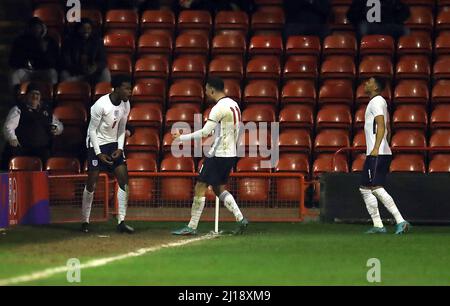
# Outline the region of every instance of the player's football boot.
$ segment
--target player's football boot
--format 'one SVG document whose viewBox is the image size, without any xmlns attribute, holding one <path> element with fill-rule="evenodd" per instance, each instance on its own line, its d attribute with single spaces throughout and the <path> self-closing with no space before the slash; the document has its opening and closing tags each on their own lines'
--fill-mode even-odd
<svg viewBox="0 0 450 306">
<path fill-rule="evenodd" d="M 189 226 L 185 226 L 177 230 L 172 231 L 172 234 L 175 235 L 196 235 L 197 233 L 197 231 L 196 230 L 189 227 Z"/>
<path fill-rule="evenodd" d="M 385 227 L 373 227 L 371 228 L 367 231 L 364 233 L 369 234 L 376 234 L 380 233 L 382 234 L 387 233 L 387 231 Z"/>
<path fill-rule="evenodd" d="M 123 220 L 119 225 L 118 223 L 117 230 L 121 233 L 126 233 L 130 234 L 134 233 L 134 229 L 131 227 L 125 224 Z"/>
<path fill-rule="evenodd" d="M 234 235 L 238 235 L 243 234 L 243 233 L 246 229 L 248 227 L 249 221 L 244 217 L 242 220 L 237 222 L 238 224 L 238 226 L 233 232 Z"/>
<path fill-rule="evenodd" d="M 404 221 L 396 225 L 396 229 L 395 234 L 400 234 L 407 233 L 411 226 L 408 221 Z"/>
<path fill-rule="evenodd" d="M 83 223 L 82 223 L 81 227 L 81 231 L 84 233 L 89 233 L 89 223 L 85 222 Z"/>
</svg>

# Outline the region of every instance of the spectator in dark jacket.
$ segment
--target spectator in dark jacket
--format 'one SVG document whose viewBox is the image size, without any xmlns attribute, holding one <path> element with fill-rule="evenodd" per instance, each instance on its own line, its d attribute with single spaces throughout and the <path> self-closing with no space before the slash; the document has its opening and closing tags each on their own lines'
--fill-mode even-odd
<svg viewBox="0 0 450 306">
<path fill-rule="evenodd" d="M 409 7 L 400 0 L 386 0 L 380 1 L 381 3 L 379 17 L 380 17 L 379 21 L 370 19 L 378 15 L 373 13 L 375 8 L 374 6 L 368 6 L 368 0 L 353 0 L 348 12 L 347 13 L 347 17 L 354 26 L 360 38 L 361 36 L 373 34 L 380 34 L 389 35 L 395 38 L 408 34 L 409 30 L 403 23 L 409 18 L 410 14 Z"/>
<path fill-rule="evenodd" d="M 60 76 L 62 81 L 86 81 L 92 84 L 100 82 L 111 82 L 110 72 L 107 67 L 106 55 L 102 39 L 97 34 L 93 32 L 93 24 L 89 19 L 83 18 L 80 23 L 77 23 L 74 32 L 65 39 L 62 50 L 61 63 L 62 72 Z"/>
<path fill-rule="evenodd" d="M 330 13 L 330 0 L 284 0 L 284 8 L 286 19 L 286 24 L 284 34 L 286 38 L 292 35 L 314 35 L 323 37 L 329 34 L 329 30 L 327 25 Z"/>
<path fill-rule="evenodd" d="M 3 130 L 4 136 L 7 142 L 2 158 L 2 169 L 8 169 L 9 160 L 13 157 L 18 156 L 39 156 L 44 164 L 49 157 L 52 139 L 52 135 L 60 135 L 63 130 L 63 125 L 52 113 L 51 109 L 41 100 L 41 94 L 38 86 L 34 83 L 30 83 L 27 88 L 26 94 L 23 101 L 11 109 L 6 119 Z"/>
<path fill-rule="evenodd" d="M 55 85 L 58 81 L 57 74 L 57 60 L 59 56 L 59 51 L 57 43 L 52 38 L 47 35 L 47 29 L 44 23 L 38 17 L 33 17 L 29 22 L 25 33 L 16 38 L 13 44 L 9 60 L 9 64 L 14 70 L 11 76 L 11 83 L 16 89 L 20 83 L 36 80 L 50 82 Z"/>
</svg>

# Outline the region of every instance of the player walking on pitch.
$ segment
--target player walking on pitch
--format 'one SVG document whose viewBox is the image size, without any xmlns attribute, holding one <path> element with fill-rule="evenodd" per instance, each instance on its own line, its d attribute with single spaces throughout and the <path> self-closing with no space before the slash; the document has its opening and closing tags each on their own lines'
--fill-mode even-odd
<svg viewBox="0 0 450 306">
<path fill-rule="evenodd" d="M 386 176 L 389 171 L 390 164 L 392 159 L 392 153 L 388 141 L 390 138 L 389 115 L 386 100 L 380 95 L 385 87 L 385 82 L 378 78 L 373 77 L 365 82 L 364 87 L 366 92 L 369 96 L 370 100 L 365 113 L 365 123 L 364 127 L 367 150 L 367 155 L 362 174 L 360 191 L 374 225 L 371 229 L 365 232 L 370 234 L 381 233 L 386 233 L 386 229 L 383 225 L 379 212 L 377 199 L 384 204 L 387 209 L 394 217 L 397 223 L 395 234 L 401 234 L 407 232 L 410 226 L 408 222 L 404 220 L 393 199 L 384 188 Z"/>
<path fill-rule="evenodd" d="M 215 139 L 213 144 L 204 161 L 203 165 L 200 170 L 198 180 L 195 186 L 194 197 L 191 212 L 191 219 L 188 225 L 171 233 L 175 235 L 195 235 L 200 218 L 205 205 L 205 194 L 208 186 L 212 186 L 214 192 L 224 204 L 229 211 L 233 213 L 238 223 L 238 227 L 233 234 L 242 234 L 248 225 L 248 221 L 242 214 L 234 198 L 226 188 L 227 181 L 230 173 L 237 160 L 237 146 L 239 134 L 239 126 L 241 119 L 241 113 L 238 104 L 232 99 L 226 96 L 224 92 L 224 83 L 222 79 L 215 77 L 210 77 L 205 87 L 205 92 L 208 98 L 216 102 L 209 115 L 208 120 L 202 129 L 190 134 L 182 135 L 178 133 L 173 134 L 174 141 L 178 140 L 183 141 L 188 141 L 192 139 L 200 139 L 210 135 L 217 126 L 220 133 Z"/>
<path fill-rule="evenodd" d="M 131 77 L 124 75 L 117 75 L 112 80 L 113 92 L 99 98 L 91 108 L 91 117 L 88 130 L 86 142 L 88 149 L 88 176 L 82 199 L 82 232 L 89 232 L 89 221 L 92 203 L 94 196 L 95 187 L 100 171 L 113 172 L 118 182 L 119 187 L 117 192 L 118 208 L 118 223 L 117 230 L 120 232 L 133 233 L 134 229 L 124 223 L 128 201 L 128 172 L 123 151 L 125 139 L 125 128 L 130 108 L 129 99 L 131 95 Z"/>
</svg>

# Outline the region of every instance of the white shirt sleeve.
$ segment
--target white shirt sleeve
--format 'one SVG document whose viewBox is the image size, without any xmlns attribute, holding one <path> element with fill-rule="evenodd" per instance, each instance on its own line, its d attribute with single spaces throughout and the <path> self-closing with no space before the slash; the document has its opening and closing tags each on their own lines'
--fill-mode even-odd
<svg viewBox="0 0 450 306">
<path fill-rule="evenodd" d="M 56 131 L 55 135 L 61 135 L 64 129 L 63 124 L 62 122 L 58 120 L 58 118 L 54 115 L 53 114 L 52 123 L 54 125 L 56 125 Z"/>
<path fill-rule="evenodd" d="M 125 114 L 124 114 L 119 122 L 118 127 L 118 149 L 122 150 L 123 152 L 124 147 L 126 131 L 126 125 L 128 117 L 130 111 L 128 106 L 127 106 Z"/>
<path fill-rule="evenodd" d="M 5 121 L 3 132 L 6 140 L 9 141 L 13 140 L 17 140 L 17 137 L 15 133 L 15 129 L 17 128 L 19 124 L 21 111 L 20 110 L 17 106 L 14 106 L 9 112 Z"/>
<path fill-rule="evenodd" d="M 103 114 L 103 108 L 98 104 L 94 104 L 91 108 L 91 117 L 88 129 L 88 133 L 90 142 L 91 143 L 96 155 L 100 154 L 101 152 L 98 141 L 97 134 L 97 128 L 99 127 Z"/>
</svg>

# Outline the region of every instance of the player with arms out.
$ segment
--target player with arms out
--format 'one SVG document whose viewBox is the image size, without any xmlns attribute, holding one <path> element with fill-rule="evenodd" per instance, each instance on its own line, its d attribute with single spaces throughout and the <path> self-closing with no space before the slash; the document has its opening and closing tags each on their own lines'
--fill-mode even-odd
<svg viewBox="0 0 450 306">
<path fill-rule="evenodd" d="M 171 233 L 175 235 L 195 235 L 200 218 L 205 205 L 205 194 L 208 186 L 212 186 L 214 192 L 224 204 L 229 211 L 233 213 L 238 223 L 238 228 L 232 233 L 237 234 L 242 234 L 248 225 L 248 221 L 242 214 L 234 198 L 226 188 L 229 175 L 237 160 L 237 148 L 239 133 L 239 127 L 241 119 L 241 113 L 238 104 L 232 99 L 226 96 L 224 92 L 224 84 L 223 80 L 217 77 L 210 77 L 205 87 L 205 93 L 208 98 L 216 102 L 210 113 L 207 121 L 202 129 L 190 134 L 182 135 L 178 133 L 173 134 L 174 141 L 188 141 L 194 139 L 200 139 L 208 136 L 212 133 L 214 129 L 218 128 L 220 133 L 216 137 L 212 146 L 208 153 L 200 170 L 198 180 L 195 186 L 193 202 L 191 212 L 191 219 L 188 225 Z"/>
<path fill-rule="evenodd" d="M 131 78 L 126 75 L 117 75 L 112 80 L 113 92 L 99 98 L 91 108 L 91 117 L 88 129 L 86 142 L 88 149 L 88 176 L 82 199 L 82 232 L 89 232 L 89 221 L 92 203 L 94 198 L 94 193 L 96 184 L 100 171 L 113 172 L 118 182 L 119 187 L 117 193 L 118 207 L 118 222 L 117 231 L 127 233 L 133 233 L 134 229 L 124 223 L 128 201 L 128 172 L 123 151 L 125 139 L 125 128 L 130 109 L 129 99 L 131 95 Z"/>
<path fill-rule="evenodd" d="M 365 113 L 365 123 L 364 127 L 367 150 L 367 155 L 362 174 L 361 185 L 359 189 L 373 222 L 373 227 L 365 233 L 371 234 L 380 233 L 386 233 L 386 229 L 383 225 L 379 212 L 377 199 L 384 204 L 387 209 L 394 217 L 397 223 L 395 234 L 399 234 L 406 233 L 411 225 L 404 220 L 393 199 L 384 188 L 386 176 L 389 171 L 390 164 L 392 159 L 392 153 L 389 146 L 390 132 L 389 115 L 386 101 L 381 95 L 385 87 L 385 81 L 379 78 L 373 77 L 365 82 L 364 89 L 369 96 L 370 100 Z"/>
</svg>

